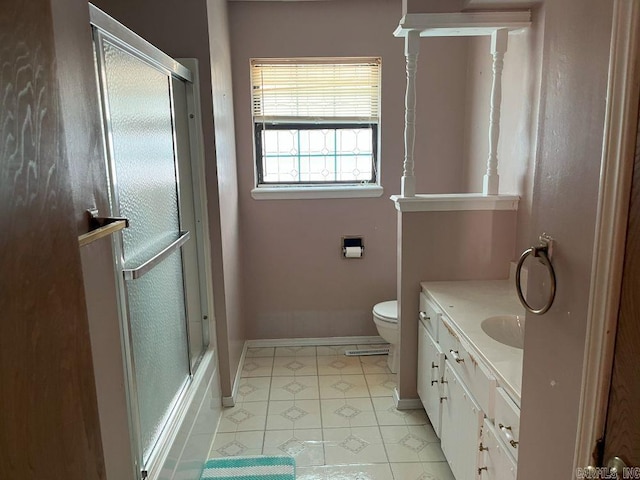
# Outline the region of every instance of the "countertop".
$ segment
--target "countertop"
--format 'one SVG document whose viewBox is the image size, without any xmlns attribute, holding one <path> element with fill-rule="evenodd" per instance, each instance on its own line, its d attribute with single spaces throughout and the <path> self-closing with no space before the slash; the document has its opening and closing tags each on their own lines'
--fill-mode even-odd
<svg viewBox="0 0 640 480">
<path fill-rule="evenodd" d="M 491 316 L 509 314 L 525 316 L 525 311 L 518 300 L 513 280 L 480 281 L 421 282 L 421 287 L 451 321 L 462 336 L 474 350 L 476 355 L 483 359 L 496 376 L 497 381 L 519 406 L 521 395 L 523 350 L 508 346 L 496 341 L 481 330 L 481 321 Z"/>
</svg>

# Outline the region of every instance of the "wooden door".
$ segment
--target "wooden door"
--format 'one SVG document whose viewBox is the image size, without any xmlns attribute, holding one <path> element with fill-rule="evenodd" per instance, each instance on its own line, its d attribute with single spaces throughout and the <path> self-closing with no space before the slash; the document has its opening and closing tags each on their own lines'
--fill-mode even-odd
<svg viewBox="0 0 640 480">
<path fill-rule="evenodd" d="M 629 466 L 640 466 L 640 292 L 640 123 L 639 121 L 635 156 L 629 214 L 626 237 L 626 245 L 614 359 L 607 417 L 603 459 L 606 464 L 610 458 L 618 456 Z M 640 474 L 637 476 L 625 478 L 640 478 Z"/>
<path fill-rule="evenodd" d="M 0 456 L 0 479 L 41 479 L 94 480 L 105 478 L 86 309 L 68 158 L 62 122 L 64 106 L 61 101 L 51 0 L 4 0 L 0 6 Z"/>
</svg>

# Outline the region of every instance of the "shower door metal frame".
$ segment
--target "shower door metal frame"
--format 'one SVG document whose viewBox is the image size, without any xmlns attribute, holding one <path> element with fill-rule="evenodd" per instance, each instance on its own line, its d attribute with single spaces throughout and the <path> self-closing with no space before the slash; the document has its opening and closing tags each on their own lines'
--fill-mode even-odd
<svg viewBox="0 0 640 480">
<path fill-rule="evenodd" d="M 131 448 L 134 460 L 135 478 L 144 480 L 150 472 L 156 473 L 161 466 L 159 461 L 166 456 L 171 442 L 163 441 L 168 437 L 176 437 L 176 418 L 180 413 L 177 408 L 185 397 L 194 373 L 191 360 L 191 348 L 189 336 L 189 319 L 185 297 L 185 318 L 184 327 L 186 332 L 188 377 L 174 398 L 174 403 L 170 405 L 168 418 L 163 430 L 152 449 L 147 462 L 143 466 L 143 447 L 141 440 L 141 430 L 135 364 L 131 340 L 131 328 L 124 268 L 124 252 L 121 234 L 112 238 L 117 270 L 123 273 L 117 282 L 118 299 L 121 321 L 122 351 L 126 372 L 127 383 L 125 388 L 129 412 Z M 182 219 L 177 150 L 175 111 L 173 89 L 171 77 L 184 81 L 187 85 L 193 85 L 193 77 L 191 71 L 94 6 L 89 4 L 96 59 L 96 73 L 102 101 L 101 107 L 104 126 L 109 124 L 109 116 L 108 99 L 102 91 L 106 73 L 102 56 L 104 39 L 168 76 L 168 90 L 170 95 L 173 132 L 174 164 L 176 179 L 177 204 L 180 234 L 182 234 Z M 109 180 L 109 194 L 111 201 L 111 215 L 119 215 L 119 202 L 113 155 L 113 143 L 110 134 L 105 134 L 105 155 Z M 201 298 L 202 313 L 206 319 L 209 315 L 209 298 Z M 184 260 L 181 260 L 183 276 L 183 288 L 185 288 Z M 191 144 L 191 160 L 193 166 L 194 148 Z"/>
</svg>

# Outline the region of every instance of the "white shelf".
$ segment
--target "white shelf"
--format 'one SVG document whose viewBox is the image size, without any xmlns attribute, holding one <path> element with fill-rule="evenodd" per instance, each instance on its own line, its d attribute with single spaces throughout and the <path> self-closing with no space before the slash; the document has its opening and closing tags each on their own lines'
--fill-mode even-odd
<svg viewBox="0 0 640 480">
<path fill-rule="evenodd" d="M 394 33 L 395 37 L 406 37 L 410 31 L 419 31 L 421 37 L 447 37 L 470 36 L 483 36 L 492 35 L 496 30 L 506 29 L 510 31 L 520 30 L 530 26 L 531 22 L 531 15 L 529 10 L 514 11 L 472 12 L 451 13 L 411 14 L 404 15 Z"/>
<path fill-rule="evenodd" d="M 446 211 L 482 211 L 517 210 L 520 197 L 516 195 L 485 195 L 478 193 L 470 194 L 418 194 L 412 197 L 404 197 L 399 195 L 395 195 L 390 197 L 395 204 L 396 209 L 401 212 Z"/>
</svg>

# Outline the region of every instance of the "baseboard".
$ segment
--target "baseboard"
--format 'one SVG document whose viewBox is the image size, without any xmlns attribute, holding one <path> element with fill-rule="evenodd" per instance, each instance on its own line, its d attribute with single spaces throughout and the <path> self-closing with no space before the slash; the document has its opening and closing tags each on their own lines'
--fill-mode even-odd
<svg viewBox="0 0 640 480">
<path fill-rule="evenodd" d="M 232 392 L 231 396 L 222 396 L 222 405 L 225 407 L 231 407 L 235 406 L 240 380 L 245 360 L 249 341 L 245 341 L 234 380 L 232 388 Z"/>
<path fill-rule="evenodd" d="M 393 400 L 397 410 L 409 410 L 422 409 L 423 407 L 421 400 L 419 398 L 403 399 L 399 398 L 399 393 L 397 389 L 398 388 L 394 388 L 393 393 Z"/>
<path fill-rule="evenodd" d="M 388 343 L 379 336 L 350 336 L 348 337 L 328 337 L 306 338 L 269 339 L 263 339 L 247 340 L 245 346 L 251 348 L 277 347 L 281 346 L 285 347 L 296 346 L 338 345 L 369 344 L 384 344 Z"/>
</svg>

